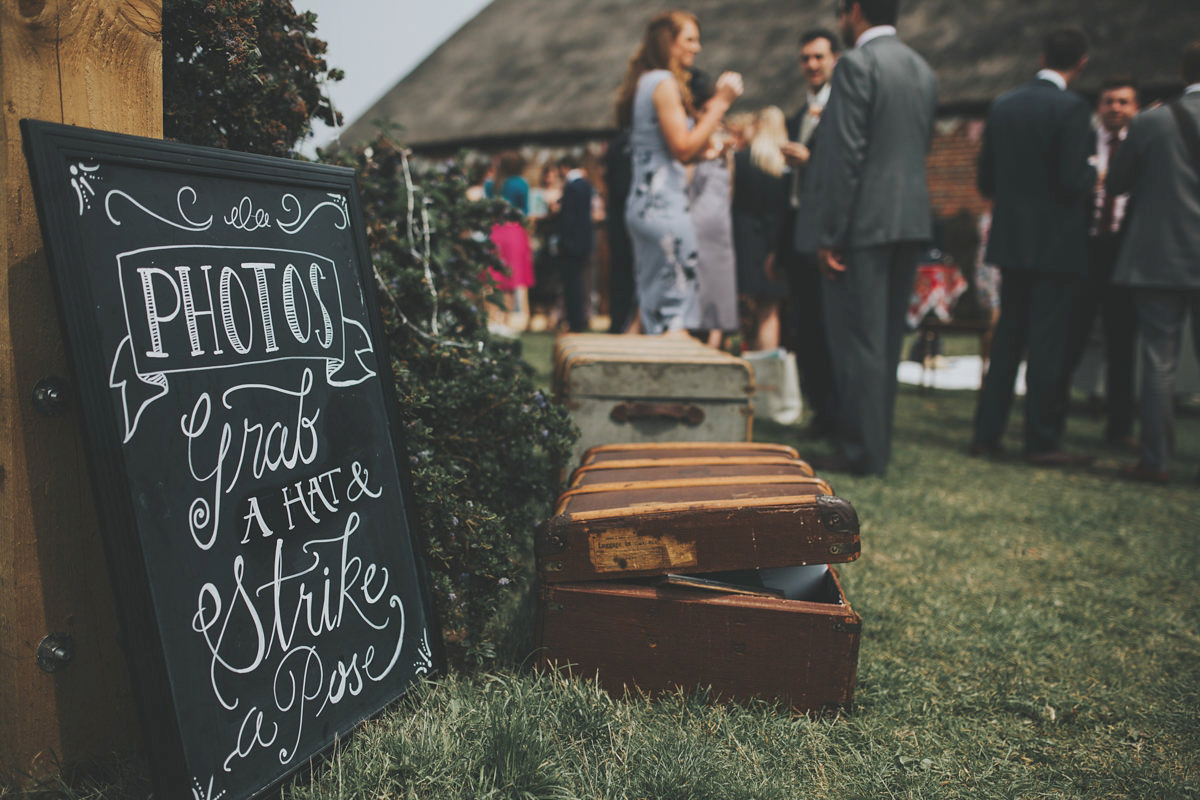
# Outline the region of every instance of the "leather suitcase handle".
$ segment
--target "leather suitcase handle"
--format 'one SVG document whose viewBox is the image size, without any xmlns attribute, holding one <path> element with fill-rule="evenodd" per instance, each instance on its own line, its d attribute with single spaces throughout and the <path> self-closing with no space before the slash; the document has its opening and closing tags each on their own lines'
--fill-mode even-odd
<svg viewBox="0 0 1200 800">
<path fill-rule="evenodd" d="M 705 411 L 697 405 L 685 403 L 653 402 L 623 402 L 615 405 L 610 414 L 610 418 L 615 422 L 622 423 L 632 420 L 662 418 L 680 421 L 691 426 L 697 426 L 705 420 Z"/>
</svg>

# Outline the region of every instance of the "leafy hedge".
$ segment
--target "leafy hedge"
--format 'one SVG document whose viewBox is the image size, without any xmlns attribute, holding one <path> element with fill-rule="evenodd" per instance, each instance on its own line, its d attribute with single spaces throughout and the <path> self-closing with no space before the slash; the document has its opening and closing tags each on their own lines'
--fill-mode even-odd
<svg viewBox="0 0 1200 800">
<path fill-rule="evenodd" d="M 497 614 L 528 586 L 533 526 L 549 512 L 574 436 L 568 416 L 534 386 L 516 342 L 491 338 L 482 304 L 490 284 L 487 267 L 501 268 L 486 234 L 497 220 L 517 213 L 501 201 L 467 202 L 465 178 L 459 166 L 413 168 L 403 150 L 383 136 L 373 146 L 321 156 L 326 161 L 354 167 L 358 173 L 369 244 L 379 283 L 410 461 L 413 492 L 409 524 L 428 539 L 428 564 L 451 664 L 458 667 L 486 665 L 495 659 L 502 633 Z M 316 15 L 296 12 L 289 0 L 167 0 L 163 11 L 165 135 L 180 141 L 274 155 L 294 155 L 293 146 L 310 133 L 312 119 L 340 124 L 324 86 L 343 77 L 323 59 L 327 44 L 316 37 Z"/>
<path fill-rule="evenodd" d="M 341 70 L 329 67 L 325 59 L 327 44 L 315 36 L 317 15 L 311 12 L 296 12 L 290 0 L 165 0 L 163 7 L 163 63 L 164 127 L 167 138 L 198 144 L 280 156 L 289 155 L 294 144 L 309 133 L 314 118 L 334 127 L 343 120 L 326 93 L 325 83 L 339 81 L 345 76 Z"/>
<path fill-rule="evenodd" d="M 494 222 L 514 213 L 501 201 L 468 202 L 465 198 L 467 182 L 458 164 L 416 168 L 399 147 L 382 135 L 373 145 L 342 154 L 322 154 L 326 161 L 355 167 L 358 172 L 369 246 L 377 273 L 412 474 L 411 525 L 428 537 L 428 563 L 451 663 L 459 668 L 493 663 L 502 634 L 496 614 L 529 585 L 534 527 L 549 514 L 576 434 L 566 412 L 532 383 L 533 370 L 521 360 L 519 342 L 489 335 L 482 300 L 491 283 L 485 267 L 501 268 L 486 233 Z"/>
</svg>

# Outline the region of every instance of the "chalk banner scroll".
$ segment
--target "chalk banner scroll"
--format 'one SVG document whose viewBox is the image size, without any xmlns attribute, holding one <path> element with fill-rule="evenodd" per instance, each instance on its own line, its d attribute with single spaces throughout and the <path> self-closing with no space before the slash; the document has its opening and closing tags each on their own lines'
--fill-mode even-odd
<svg viewBox="0 0 1200 800">
<path fill-rule="evenodd" d="M 24 120 L 22 129 L 77 384 L 108 555 L 160 796 L 198 800 L 236 800 L 261 796 L 405 691 L 419 676 L 441 668 L 441 636 L 434 623 L 420 541 L 407 526 L 407 472 L 353 171 Z"/>
</svg>

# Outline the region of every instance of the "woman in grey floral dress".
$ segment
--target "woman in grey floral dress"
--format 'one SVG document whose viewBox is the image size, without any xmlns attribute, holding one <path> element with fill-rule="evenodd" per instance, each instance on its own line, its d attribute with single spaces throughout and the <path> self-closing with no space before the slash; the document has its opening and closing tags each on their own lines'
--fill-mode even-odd
<svg viewBox="0 0 1200 800">
<path fill-rule="evenodd" d="M 631 128 L 633 180 L 626 208 L 626 220 L 633 243 L 635 275 L 643 333 L 687 335 L 687 329 L 700 327 L 696 277 L 697 244 L 695 231 L 688 212 L 684 163 L 702 153 L 731 103 L 742 93 L 742 79 L 735 73 L 723 73 L 717 81 L 716 92 L 698 117 L 692 106 L 687 73 L 700 49 L 698 22 L 689 12 L 673 11 L 656 15 L 649 23 L 641 46 L 629 64 L 617 108 L 618 125 Z"/>
</svg>

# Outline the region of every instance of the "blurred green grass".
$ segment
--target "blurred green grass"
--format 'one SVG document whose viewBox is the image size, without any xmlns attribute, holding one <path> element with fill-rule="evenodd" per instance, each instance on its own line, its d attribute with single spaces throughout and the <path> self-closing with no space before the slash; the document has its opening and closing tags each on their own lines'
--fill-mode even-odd
<svg viewBox="0 0 1200 800">
<path fill-rule="evenodd" d="M 1180 417 L 1175 484 L 1164 488 L 1117 483 L 1112 475 L 1131 456 L 1100 449 L 1102 422 L 1078 408 L 1070 420 L 1068 447 L 1099 455 L 1086 471 L 1032 469 L 1016 457 L 989 462 L 966 455 L 976 394 L 902 387 L 898 396 L 893 463 L 885 480 L 830 475 L 835 490 L 854 504 L 862 522 L 863 557 L 841 569 L 848 599 L 865 619 L 855 711 L 834 721 L 795 718 L 766 703 L 746 706 L 706 704 L 704 695 L 614 699 L 589 682 L 526 673 L 448 678 L 429 686 L 386 723 L 406 730 L 388 739 L 392 759 L 413 759 L 431 738 L 448 750 L 386 777 L 364 778 L 362 794 L 328 794 L 335 784 L 329 775 L 288 797 L 354 796 L 656 798 L 994 798 L 1039 797 L 1200 798 L 1200 487 L 1191 481 L 1200 463 L 1200 417 Z M 829 452 L 802 439 L 801 427 L 757 423 L 754 439 L 791 444 L 808 456 Z M 524 352 L 543 386 L 550 387 L 552 336 L 525 335 Z M 955 336 L 946 342 L 950 354 L 972 352 L 974 340 Z M 368 762 L 377 762 L 375 746 L 355 742 L 350 748 Z M 1020 453 L 1019 410 L 1009 433 L 1009 452 Z M 529 605 L 514 621 L 514 634 L 533 625 Z"/>
</svg>

